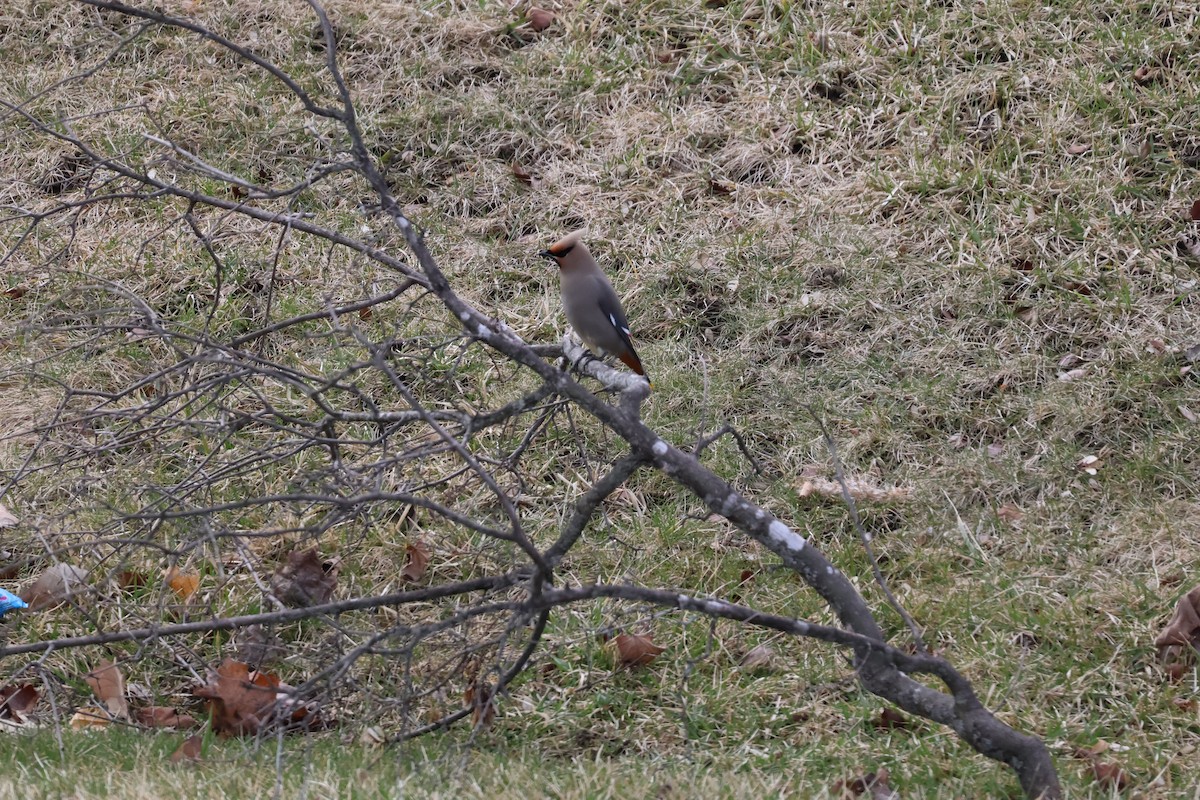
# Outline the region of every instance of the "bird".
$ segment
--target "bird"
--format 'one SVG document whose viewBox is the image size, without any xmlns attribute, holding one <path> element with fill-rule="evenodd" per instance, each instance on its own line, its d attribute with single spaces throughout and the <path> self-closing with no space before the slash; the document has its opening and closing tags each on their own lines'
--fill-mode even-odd
<svg viewBox="0 0 1200 800">
<path fill-rule="evenodd" d="M 563 306 L 567 320 L 589 349 L 598 356 L 614 356 L 652 385 L 632 342 L 628 320 L 614 288 L 593 257 L 582 239 L 584 231 L 578 229 L 537 254 L 558 263 Z"/>
</svg>

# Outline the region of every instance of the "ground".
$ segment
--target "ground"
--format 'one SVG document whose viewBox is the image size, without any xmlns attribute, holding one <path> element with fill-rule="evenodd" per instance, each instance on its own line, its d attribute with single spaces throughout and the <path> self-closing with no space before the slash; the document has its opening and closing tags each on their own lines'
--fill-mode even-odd
<svg viewBox="0 0 1200 800">
<path fill-rule="evenodd" d="M 884 606 L 844 504 L 801 487 L 833 472 L 815 415 L 828 424 L 850 475 L 900 492 L 860 510 L 891 587 L 939 651 L 971 678 L 990 709 L 1050 744 L 1071 796 L 1112 795 L 1075 750 L 1104 742 L 1142 797 L 1191 797 L 1200 778 L 1195 674 L 1169 681 L 1152 642 L 1180 595 L 1200 580 L 1200 407 L 1199 220 L 1200 13 L 1192 2 L 677 2 L 552 4 L 553 24 L 534 32 L 526 4 L 334 2 L 329 5 L 368 144 L 456 288 L 531 342 L 556 343 L 563 326 L 554 274 L 535 252 L 579 226 L 621 295 L 654 387 L 646 421 L 679 444 L 727 420 L 742 432 L 766 469 L 756 476 L 729 440 L 715 447 L 707 462 L 820 546 L 881 610 Z M 611 604 L 562 614 L 530 676 L 515 686 L 488 731 L 439 734 L 394 752 L 365 745 L 350 713 L 341 730 L 288 742 L 283 793 L 329 797 L 407 796 L 578 797 L 818 796 L 838 781 L 884 767 L 901 797 L 1015 796 L 1016 779 L 933 724 L 877 725 L 884 704 L 858 690 L 842 656 L 823 647 L 676 616 L 637 617 L 669 649 L 649 669 L 620 670 L 594 631 L 630 622 Z M 10 81 L 0 100 L 66 116 L 88 132 L 121 116 L 88 114 L 136 102 L 192 152 L 228 171 L 286 183 L 330 148 L 330 123 L 308 117 L 279 85 L 183 32 L 159 31 L 90 80 L 36 93 L 96 62 L 131 25 L 68 1 L 17 0 L 0 11 L 0 40 Z M 13 427 L 0 443 L 4 501 L 33 531 L 101 526 L 53 476 L 38 472 L 9 487 L 31 445 L 25 432 L 62 395 L 59 384 L 27 379 L 28 364 L 46 358 L 56 379 L 91 386 L 123 385 L 144 373 L 136 336 L 103 356 L 60 357 L 71 334 L 29 328 L 63 311 L 68 290 L 114 280 L 181 325 L 197 318 L 207 262 L 185 235 L 156 237 L 167 210 L 97 214 L 52 261 L 55 235 L 9 259 L 0 294 L 0 411 Z M 828 621 L 819 599 L 660 475 L 640 473 L 608 509 L 567 573 L 574 579 L 628 580 L 739 599 L 775 612 Z M 275 789 L 275 746 L 209 739 L 205 764 L 188 770 L 160 762 L 181 736 L 44 730 L 0 737 L 0 795 L 102 797 L 129 780 L 146 796 L 215 793 L 255 798 Z M 173 0 L 161 6 L 191 16 L 293 71 L 311 93 L 329 93 L 305 4 Z M 279 260 L 274 312 L 281 316 L 369 295 L 386 276 L 363 260 L 329 263 L 320 247 L 299 242 Z M 232 219 L 219 243 L 239 258 L 229 302 L 211 323 L 216 333 L 254 330 L 279 233 Z M 6 208 L 47 203 L 45 182 L 66 151 L 10 114 L 0 117 L 0 199 Z M 571 431 L 556 428 L 540 448 L 555 482 L 532 489 L 528 514 L 551 528 L 619 447 L 588 431 L 586 459 L 561 454 Z M 403 256 L 402 241 L 361 207 L 365 192 L 332 179 L 297 202 Z M 382 590 L 395 554 L 383 540 L 334 541 L 325 544 L 355 557 L 341 590 Z M 269 341 L 263 353 L 317 370 L 344 366 L 349 356 L 317 334 Z M 111 463 L 96 496 L 140 483 L 141 456 Z M 7 629 L 9 640 L 50 635 L 54 622 L 25 615 Z M 88 669 L 90 654 L 59 655 L 53 666 L 68 684 Z M 744 670 L 739 659 L 763 641 L 777 651 L 770 670 Z M 141 127 L 112 128 L 112 152 L 142 148 Z M 165 679 L 149 661 L 126 678 L 153 688 Z M 383 309 L 351 323 L 376 336 L 389 324 Z M 879 619 L 901 641 L 900 619 L 884 609 Z M 18 228 L 0 225 L 6 252 Z"/>
</svg>

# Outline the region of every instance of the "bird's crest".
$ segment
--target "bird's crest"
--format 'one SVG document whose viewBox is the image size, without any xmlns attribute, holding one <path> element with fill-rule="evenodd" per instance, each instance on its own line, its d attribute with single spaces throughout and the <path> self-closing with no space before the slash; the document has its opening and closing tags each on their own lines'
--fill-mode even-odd
<svg viewBox="0 0 1200 800">
<path fill-rule="evenodd" d="M 574 248 L 579 245 L 586 230 L 582 229 L 571 232 L 563 237 L 548 248 L 548 252 L 556 258 L 561 258 L 565 256 Z"/>
</svg>

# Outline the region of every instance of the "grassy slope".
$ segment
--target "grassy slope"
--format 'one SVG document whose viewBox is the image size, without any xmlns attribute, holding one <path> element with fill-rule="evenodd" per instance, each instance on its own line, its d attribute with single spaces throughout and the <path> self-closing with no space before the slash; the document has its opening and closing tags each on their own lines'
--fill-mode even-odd
<svg viewBox="0 0 1200 800">
<path fill-rule="evenodd" d="M 398 191 L 462 291 L 530 339 L 551 340 L 560 325 L 553 277 L 531 252 L 582 223 L 623 295 L 656 386 L 649 419 L 678 441 L 692 436 L 700 420 L 729 419 L 747 433 L 776 477 L 750 480 L 748 488 L 813 536 L 874 597 L 864 559 L 841 506 L 795 494 L 802 470 L 829 462 L 805 403 L 825 409 L 851 472 L 913 489 L 911 503 L 863 511 L 899 596 L 947 655 L 976 681 L 990 706 L 1056 745 L 1067 780 L 1082 794 L 1097 791 L 1069 750 L 1101 738 L 1130 748 L 1119 757 L 1151 795 L 1185 795 L 1195 780 L 1196 713 L 1173 704 L 1196 687 L 1167 685 L 1153 666 L 1152 638 L 1200 557 L 1197 460 L 1200 432 L 1177 408 L 1198 410 L 1196 375 L 1181 376 L 1177 349 L 1200 343 L 1196 266 L 1175 249 L 1200 188 L 1195 110 L 1200 104 L 1200 19 L 1187 2 L 912 3 L 869 0 L 844 7 L 753 3 L 582 3 L 559 7 L 559 23 L 540 36 L 505 30 L 517 17 L 502 6 L 446 3 L 372 10 L 372 3 L 336 3 L 347 72 L 377 151 L 391 164 Z M 783 779 L 804 795 L 860 770 L 886 764 L 904 796 L 1012 793 L 1012 778 L 933 728 L 879 733 L 868 724 L 880 705 L 836 681 L 845 665 L 810 645 L 777 641 L 783 672 L 755 679 L 732 668 L 759 638 L 720 626 L 711 655 L 705 626 L 659 622 L 676 658 L 651 674 L 616 674 L 588 635 L 613 609 L 568 614 L 554 634 L 561 675 L 540 673 L 522 686 L 495 730 L 482 736 L 463 794 L 546 781 L 540 759 L 550 760 L 563 797 L 640 792 L 627 784 L 648 759 L 684 797 L 702 762 L 736 773 L 734 796 L 762 795 Z M 106 107 L 144 91 L 197 152 L 230 169 L 286 171 L 320 151 L 298 122 L 279 121 L 289 106 L 268 84 L 231 77 L 224 60 L 189 52 L 182 37 L 163 33 L 126 80 L 72 98 L 84 107 Z M 632 486 L 637 504 L 611 513 L 616 540 L 597 539 L 576 565 L 578 578 L 632 576 L 643 582 L 727 592 L 759 554 L 723 529 L 680 517 L 687 507 L 663 480 L 643 475 Z M 88 55 L 88 17 L 65 3 L 22 3 L 2 13 L 5 49 L 24 60 L 17 97 L 60 76 Z M 307 16 L 284 2 L 258 13 L 195 2 L 200 17 L 308 75 L 316 69 Z M 169 242 L 140 270 L 106 260 L 107 246 L 130 231 L 97 229 L 76 245 L 86 271 L 127 280 L 148 297 L 187 293 L 188 270 L 163 270 Z M 285 266 L 296 281 L 279 310 L 308 309 L 330 283 L 368 286 L 372 274 L 323 274 L 319 260 L 295 253 Z M 765 572 L 741 590 L 744 600 L 806 616 L 825 612 L 788 577 Z M 0 139 L 9 203 L 58 155 L 14 136 Z M 329 192 L 309 199 L 355 228 L 355 197 Z M 711 462 L 730 476 L 746 473 L 733 448 L 717 447 Z M 552 519 L 557 498 L 588 480 L 582 469 L 542 503 Z M 240 232 L 248 263 L 271 246 Z M 1094 479 L 1075 466 L 1085 454 L 1104 459 Z M 532 188 L 513 180 L 514 159 L 535 176 Z M 78 768 L 91 746 L 74 743 L 67 764 Z M 345 780 L 358 765 L 334 763 L 330 780 Z M 118 359 L 105 367 L 119 380 L 135 367 Z M 288 354 L 337 364 L 338 353 Z M 1144 86 L 1133 75 L 1143 65 L 1156 71 Z M 48 743 L 1 744 L 55 753 Z"/>
</svg>

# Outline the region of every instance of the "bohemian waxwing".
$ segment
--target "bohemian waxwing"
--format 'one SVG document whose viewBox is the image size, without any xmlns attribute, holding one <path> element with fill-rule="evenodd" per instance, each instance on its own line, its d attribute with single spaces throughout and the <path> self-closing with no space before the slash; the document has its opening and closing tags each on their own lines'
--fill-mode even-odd
<svg viewBox="0 0 1200 800">
<path fill-rule="evenodd" d="M 629 325 L 617 294 L 582 240 L 582 231 L 576 231 L 567 235 L 539 254 L 556 262 L 559 268 L 563 306 L 568 321 L 587 347 L 599 356 L 615 356 L 636 373 L 649 379 L 631 340 Z"/>
</svg>

